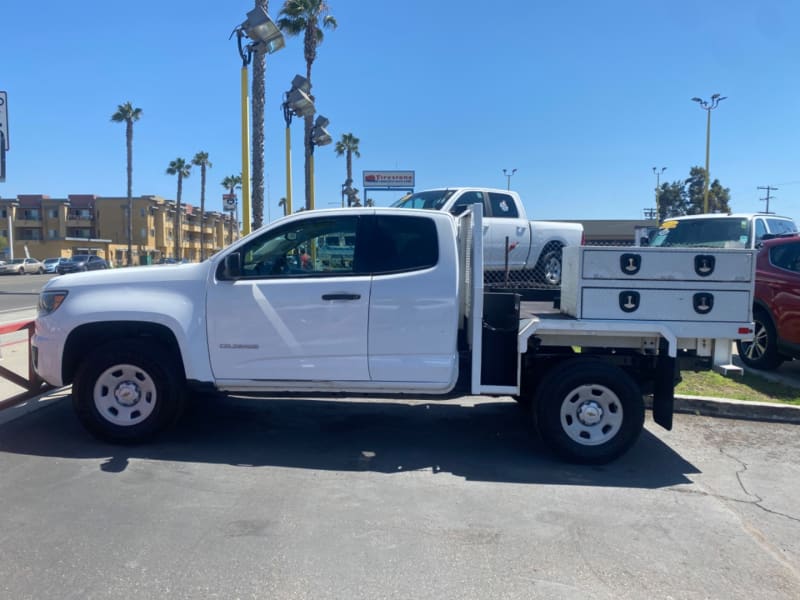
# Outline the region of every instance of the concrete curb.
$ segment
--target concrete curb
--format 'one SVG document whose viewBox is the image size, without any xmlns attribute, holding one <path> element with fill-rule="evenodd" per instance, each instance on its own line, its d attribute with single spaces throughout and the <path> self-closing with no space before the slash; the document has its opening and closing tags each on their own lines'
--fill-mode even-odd
<svg viewBox="0 0 800 600">
<path fill-rule="evenodd" d="M 800 406 L 773 403 L 742 401 L 733 399 L 715 398 L 695 396 L 675 396 L 675 412 L 736 419 L 766 421 L 796 424 L 800 424 Z"/>
</svg>

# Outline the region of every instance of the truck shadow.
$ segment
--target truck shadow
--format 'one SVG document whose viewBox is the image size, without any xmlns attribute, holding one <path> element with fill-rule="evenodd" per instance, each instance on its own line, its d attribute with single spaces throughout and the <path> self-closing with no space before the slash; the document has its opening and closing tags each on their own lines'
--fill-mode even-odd
<svg viewBox="0 0 800 600">
<path fill-rule="evenodd" d="M 117 446 L 95 441 L 79 426 L 67 397 L 53 405 L 0 426 L 0 452 L 74 459 L 107 459 L 100 468 L 109 473 L 124 471 L 130 460 L 143 459 L 232 465 L 244 468 L 277 467 L 336 471 L 364 471 L 395 475 L 410 471 L 451 474 L 469 481 L 646 488 L 653 489 L 692 482 L 685 475 L 699 471 L 647 430 L 627 454 L 611 464 L 600 466 L 568 465 L 552 455 L 531 432 L 527 414 L 513 402 L 490 399 L 469 406 L 456 401 L 423 403 L 388 400 L 317 400 L 302 398 L 196 398 L 182 420 L 152 443 L 139 446 Z"/>
</svg>

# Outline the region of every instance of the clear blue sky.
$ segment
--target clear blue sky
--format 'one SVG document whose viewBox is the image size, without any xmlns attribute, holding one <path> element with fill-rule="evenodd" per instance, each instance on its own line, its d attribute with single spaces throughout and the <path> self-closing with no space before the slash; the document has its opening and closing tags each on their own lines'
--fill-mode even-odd
<svg viewBox="0 0 800 600">
<path fill-rule="evenodd" d="M 499 4 L 472 0 L 329 0 L 340 28 L 326 33 L 312 76 L 318 111 L 329 118 L 334 139 L 349 131 L 361 139 L 361 158 L 354 161 L 356 186 L 360 188 L 362 169 L 414 169 L 418 189 L 457 185 L 506 186 L 502 169 L 518 169 L 510 184 L 522 195 L 532 218 L 559 219 L 641 218 L 643 208 L 654 206 L 655 167 L 668 167 L 661 180 L 685 179 L 691 166 L 705 164 L 706 113 L 689 99 L 718 92 L 728 97 L 712 115 L 711 175 L 731 190 L 734 211 L 764 210 L 757 186 L 778 186 L 769 210 L 800 218 L 800 3 L 793 0 L 560 1 L 510 0 Z M 207 193 L 209 209 L 221 209 L 222 178 L 240 172 L 240 61 L 231 32 L 254 4 L 247 0 L 177 2 L 35 1 L 8 0 L 0 10 L 3 41 L 0 62 L 0 89 L 9 92 L 10 148 L 0 198 L 32 193 L 64 198 L 67 194 L 126 195 L 124 125 L 109 121 L 118 104 L 129 100 L 144 112 L 134 131 L 134 195 L 155 194 L 174 200 L 177 179 L 164 173 L 170 160 L 206 150 L 212 162 Z M 279 104 L 294 74 L 305 72 L 301 39 L 289 38 L 285 49 L 267 58 L 266 158 L 269 216 L 277 218 L 279 200 L 284 194 L 284 124 Z M 346 164 L 328 145 L 316 151 L 316 203 L 319 208 L 338 205 Z M 293 123 L 294 198 L 302 198 L 302 124 Z M 199 171 L 184 182 L 184 202 L 199 205 Z M 375 204 L 385 205 L 401 194 L 376 191 Z M 269 13 L 275 18 L 283 2 L 270 0 Z"/>
</svg>

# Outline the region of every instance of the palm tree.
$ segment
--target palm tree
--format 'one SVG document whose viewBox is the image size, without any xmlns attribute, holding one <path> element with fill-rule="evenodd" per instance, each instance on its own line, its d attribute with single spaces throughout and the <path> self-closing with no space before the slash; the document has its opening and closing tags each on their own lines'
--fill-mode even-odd
<svg viewBox="0 0 800 600">
<path fill-rule="evenodd" d="M 352 205 L 353 198 L 355 195 L 355 191 L 352 186 L 352 158 L 354 154 L 356 158 L 360 158 L 359 145 L 360 140 L 351 133 L 342 134 L 341 140 L 337 142 L 334 148 L 337 158 L 346 154 L 346 171 L 345 190 L 348 200 L 348 206 Z"/>
<path fill-rule="evenodd" d="M 264 202 L 264 190 L 265 168 L 264 164 L 265 130 L 265 74 L 266 68 L 265 51 L 256 51 L 253 58 L 251 104 L 252 102 L 251 147 L 251 163 L 252 167 L 251 180 L 251 200 L 253 229 L 257 229 L 263 224 Z M 255 0 L 255 6 L 267 12 L 268 0 Z"/>
<path fill-rule="evenodd" d="M 338 24 L 335 18 L 329 14 L 329 7 L 326 0 L 285 0 L 283 7 L 280 12 L 281 17 L 277 21 L 278 27 L 287 34 L 292 36 L 304 33 L 304 56 L 306 63 L 306 78 L 311 88 L 311 77 L 312 65 L 317 55 L 317 48 L 323 41 L 323 28 L 335 29 Z M 310 162 L 312 151 L 312 139 L 313 115 L 307 115 L 305 119 L 304 141 L 305 153 L 304 173 L 305 177 L 305 208 L 310 208 L 311 181 Z M 309 93 L 313 101 L 314 96 Z"/>
<path fill-rule="evenodd" d="M 180 261 L 182 257 L 180 243 L 181 233 L 180 229 L 181 225 L 181 209 L 182 187 L 183 179 L 189 177 L 191 169 L 191 164 L 186 162 L 184 158 L 177 158 L 170 162 L 166 172 L 169 175 L 178 175 L 175 221 L 174 225 L 175 233 L 175 259 Z"/>
<path fill-rule="evenodd" d="M 231 175 L 224 178 L 221 184 L 228 192 L 230 195 L 234 195 L 236 189 L 241 187 L 242 181 L 241 173 L 240 175 Z M 235 217 L 232 215 L 236 214 L 232 211 L 231 215 L 230 230 L 230 239 L 233 243 L 233 229 Z"/>
<path fill-rule="evenodd" d="M 200 211 L 201 250 L 201 261 L 205 260 L 205 242 L 203 233 L 204 231 L 205 196 L 206 182 L 206 176 L 207 168 L 211 168 L 213 166 L 209 160 L 209 156 L 207 152 L 202 151 L 197 153 L 192 160 L 192 164 L 201 168 L 201 188 Z"/>
<path fill-rule="evenodd" d="M 138 121 L 142 114 L 142 109 L 133 107 L 132 103 L 129 101 L 123 104 L 117 106 L 117 110 L 111 117 L 112 122 L 124 122 L 126 126 L 127 175 L 127 210 L 128 214 L 127 225 L 127 239 L 128 243 L 127 258 L 126 265 L 132 266 L 132 240 L 133 236 L 132 221 L 133 210 L 132 187 L 132 156 L 133 134 L 133 122 Z"/>
</svg>

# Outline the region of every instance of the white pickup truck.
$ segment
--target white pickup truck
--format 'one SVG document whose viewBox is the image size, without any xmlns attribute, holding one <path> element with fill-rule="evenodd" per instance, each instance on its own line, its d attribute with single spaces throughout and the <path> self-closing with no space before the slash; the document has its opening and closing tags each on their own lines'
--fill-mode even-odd
<svg viewBox="0 0 800 600">
<path fill-rule="evenodd" d="M 498 189 L 466 187 L 447 188 L 426 190 L 407 195 L 393 203 L 393 207 L 440 210 L 457 215 L 473 204 L 480 203 L 484 211 L 484 269 L 491 272 L 528 271 L 532 277 L 525 278 L 553 286 L 561 285 L 562 249 L 566 245 L 575 246 L 583 243 L 583 225 L 576 223 L 528 220 L 524 205 L 516 192 Z"/>
<path fill-rule="evenodd" d="M 52 386 L 72 385 L 72 401 L 80 421 L 94 436 L 113 442 L 141 442 L 170 425 L 196 393 L 213 392 L 272 396 L 283 393 L 373 395 L 406 394 L 434 399 L 465 393 L 514 397 L 532 410 L 530 422 L 553 449 L 568 460 L 603 464 L 625 452 L 638 437 L 644 425 L 644 394 L 653 394 L 654 419 L 668 429 L 672 423 L 673 389 L 680 365 L 703 368 L 731 363 L 731 339 L 752 335 L 752 250 L 695 253 L 649 249 L 572 247 L 565 249 L 565 281 L 560 312 L 549 306 L 521 306 L 517 294 L 483 294 L 483 212 L 470 208 L 457 217 L 447 212 L 384 208 L 359 208 L 300 212 L 259 229 L 200 264 L 150 266 L 64 275 L 47 281 L 40 295 L 31 357 L 37 373 Z M 318 252 L 329 237 L 351 238 L 350 255 Z M 696 274 L 698 262 L 716 267 L 717 275 Z"/>
</svg>

